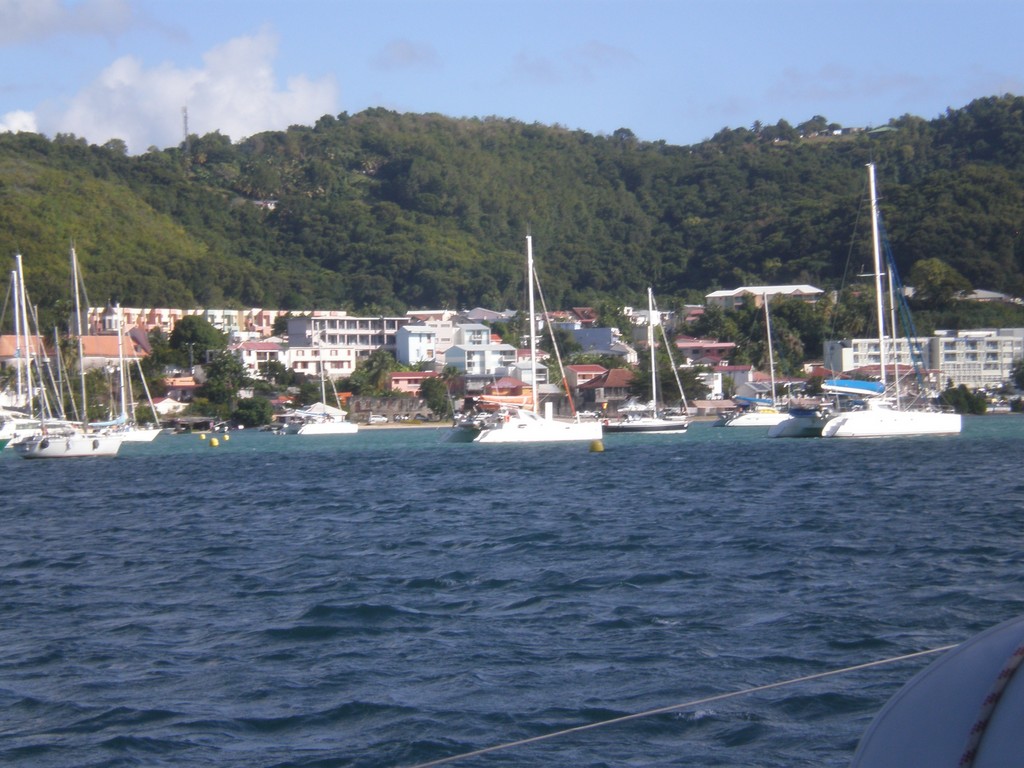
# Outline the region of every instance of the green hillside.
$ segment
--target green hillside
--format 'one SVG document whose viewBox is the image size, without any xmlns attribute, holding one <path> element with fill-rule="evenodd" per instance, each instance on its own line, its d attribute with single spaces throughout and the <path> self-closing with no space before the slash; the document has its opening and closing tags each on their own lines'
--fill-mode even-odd
<svg viewBox="0 0 1024 768">
<path fill-rule="evenodd" d="M 72 136 L 0 135 L 0 251 L 23 253 L 31 298 L 45 309 L 67 297 L 67 250 L 75 241 L 93 304 L 112 298 L 133 306 L 258 306 L 278 308 L 340 307 L 363 312 L 395 312 L 418 307 L 519 306 L 524 234 L 531 232 L 549 306 L 640 302 L 649 283 L 665 303 L 747 283 L 810 283 L 826 288 L 839 287 L 870 260 L 864 164 L 877 162 L 883 215 L 904 278 L 920 260 L 939 260 L 976 287 L 1024 295 L 1024 99 L 1008 96 L 978 100 L 932 121 L 908 116 L 892 120 L 884 131 L 837 133 L 824 119 L 723 131 L 702 144 L 685 147 L 639 141 L 625 128 L 608 137 L 501 119 L 459 119 L 376 110 L 321 119 L 313 126 L 259 134 L 237 144 L 218 134 L 190 138 L 186 146 L 129 157 L 120 141 L 94 147 Z"/>
</svg>

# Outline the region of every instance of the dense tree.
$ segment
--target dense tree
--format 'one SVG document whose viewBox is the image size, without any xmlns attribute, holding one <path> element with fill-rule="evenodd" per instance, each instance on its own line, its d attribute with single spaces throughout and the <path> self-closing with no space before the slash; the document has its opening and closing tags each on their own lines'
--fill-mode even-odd
<svg viewBox="0 0 1024 768">
<path fill-rule="evenodd" d="M 258 397 L 241 399 L 232 415 L 232 419 L 239 424 L 247 428 L 259 427 L 270 423 L 273 419 L 274 414 L 270 403 L 266 398 Z"/>
<path fill-rule="evenodd" d="M 917 261 L 910 271 L 909 282 L 915 289 L 914 299 L 926 308 L 946 308 L 955 300 L 971 290 L 971 283 L 953 267 L 937 258 L 930 258 Z"/>
<path fill-rule="evenodd" d="M 187 358 L 190 366 L 203 363 L 210 353 L 224 350 L 227 343 L 225 334 L 219 331 L 205 318 L 197 315 L 190 315 L 182 318 L 176 322 L 168 340 L 168 346 L 179 353 L 183 357 Z"/>
<path fill-rule="evenodd" d="M 197 390 L 197 395 L 219 406 L 223 406 L 227 415 L 234 411 L 239 390 L 250 382 L 244 366 L 236 356 L 226 351 L 220 351 L 213 356 L 208 363 L 203 366 L 205 381 Z"/>
<path fill-rule="evenodd" d="M 452 412 L 451 400 L 446 383 L 441 377 L 423 379 L 419 389 L 419 396 L 424 399 L 427 406 L 433 414 L 440 418 L 445 418 L 451 416 Z"/>
<path fill-rule="evenodd" d="M 191 137 L 187 146 L 127 156 L 119 139 L 96 147 L 73 135 L 0 134 L 0 250 L 25 252 L 27 285 L 47 327 L 58 319 L 57 301 L 66 297 L 66 243 L 74 237 L 90 289 L 129 306 L 259 306 L 282 309 L 335 308 L 396 312 L 415 307 L 522 307 L 522 237 L 530 230 L 549 307 L 641 305 L 646 285 L 653 285 L 664 305 L 714 289 L 749 283 L 809 283 L 844 292 L 870 260 L 870 238 L 864 236 L 865 161 L 876 160 L 883 213 L 897 266 L 910 282 L 911 267 L 941 264 L 974 286 L 1024 295 L 1024 258 L 1018 230 L 1024 211 L 1024 98 L 1006 96 L 980 99 L 931 121 L 907 115 L 891 121 L 887 132 L 837 134 L 837 125 L 818 114 L 793 126 L 788 121 L 720 131 L 710 140 L 687 148 L 640 140 L 626 127 L 605 136 L 503 119 L 455 119 L 374 109 L 253 136 L 237 144 L 219 133 Z M 957 325 L 969 310 L 964 302 L 942 303 L 950 292 L 946 280 L 929 285 L 924 273 L 922 295 Z M 795 338 L 813 350 L 813 332 L 787 317 Z M 718 327 L 716 334 L 727 339 L 742 329 Z"/>
</svg>

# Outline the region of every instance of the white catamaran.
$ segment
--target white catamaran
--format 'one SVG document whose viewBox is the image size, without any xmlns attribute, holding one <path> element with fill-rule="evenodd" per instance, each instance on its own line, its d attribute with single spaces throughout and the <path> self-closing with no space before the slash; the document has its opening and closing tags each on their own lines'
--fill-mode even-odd
<svg viewBox="0 0 1024 768">
<path fill-rule="evenodd" d="M 498 401 L 488 401 L 487 395 L 479 398 L 482 406 L 492 409 L 483 412 L 466 414 L 455 423 L 450 434 L 450 440 L 458 442 L 495 443 L 519 443 L 593 441 L 602 439 L 602 427 L 598 421 L 582 422 L 578 416 L 572 421 L 554 419 L 549 402 L 543 415 L 540 411 L 537 393 L 537 348 L 534 289 L 535 276 L 533 263 L 532 238 L 528 235 L 526 240 L 528 300 L 532 381 L 529 401 L 521 405 Z"/>
</svg>

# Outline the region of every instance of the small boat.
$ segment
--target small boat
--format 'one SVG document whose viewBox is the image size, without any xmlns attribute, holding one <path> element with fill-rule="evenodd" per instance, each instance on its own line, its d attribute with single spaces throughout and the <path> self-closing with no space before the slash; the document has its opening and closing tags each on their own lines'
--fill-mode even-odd
<svg viewBox="0 0 1024 768">
<path fill-rule="evenodd" d="M 776 403 L 776 382 L 769 307 L 769 296 L 766 291 L 763 295 L 770 373 L 771 398 L 756 398 L 737 396 L 732 399 L 740 404 L 738 410 L 724 415 L 713 425 L 719 427 L 772 427 L 789 418 L 789 414 L 779 408 Z"/>
<path fill-rule="evenodd" d="M 347 414 L 341 410 L 319 402 L 302 409 L 298 409 L 289 414 L 283 429 L 284 433 L 297 435 L 312 436 L 354 434 L 358 432 L 358 426 L 354 423 L 347 420 Z"/>
<path fill-rule="evenodd" d="M 531 394 L 528 400 L 521 403 L 483 403 L 483 410 L 475 410 L 456 420 L 448 437 L 450 442 L 496 443 L 520 443 L 598 441 L 602 438 L 602 425 L 596 421 L 582 421 L 578 415 L 571 421 L 555 419 L 549 402 L 542 415 L 537 398 L 537 340 L 536 335 L 534 285 L 535 278 L 531 235 L 526 236 L 526 276 L 528 288 L 531 364 L 532 373 Z"/>
<path fill-rule="evenodd" d="M 605 431 L 611 433 L 680 434 L 687 432 L 689 422 L 685 416 L 670 417 L 658 407 L 658 372 L 655 341 L 654 342 L 655 307 L 652 288 L 648 287 L 649 309 L 647 335 L 650 354 L 651 400 L 646 403 L 640 403 L 636 398 L 631 399 L 618 409 L 620 417 L 616 419 L 604 419 L 602 423 Z M 662 334 L 671 361 L 671 353 L 667 337 L 662 326 Z M 677 375 L 681 402 L 685 402 L 685 397 Z"/>
<path fill-rule="evenodd" d="M 81 389 L 82 423 L 54 422 L 41 418 L 41 433 L 24 439 L 13 448 L 20 457 L 27 459 L 56 459 L 110 457 L 117 455 L 123 441 L 122 437 L 112 430 L 92 431 L 85 416 L 86 400 L 85 375 L 83 361 L 81 306 L 79 294 L 79 271 L 74 246 L 71 250 L 72 275 L 74 286 L 74 300 L 77 322 L 79 365 L 79 376 Z M 18 262 L 19 270 L 21 264 L 19 256 Z M 29 327 L 26 319 L 25 328 Z"/>
<path fill-rule="evenodd" d="M 736 396 L 732 399 L 739 403 L 739 408 L 734 412 L 723 414 L 712 426 L 721 427 L 772 427 L 789 418 L 790 414 L 776 406 L 773 401 L 766 398 L 751 398 Z"/>
<path fill-rule="evenodd" d="M 863 409 L 837 414 L 823 426 L 821 435 L 825 438 L 852 438 L 959 434 L 962 428 L 961 415 L 922 408 L 909 408 L 904 406 L 899 389 L 898 372 L 894 381 L 894 394 L 887 396 L 881 394 L 867 398 Z M 883 272 L 881 257 L 881 237 L 875 178 L 875 166 L 871 162 L 868 166 L 873 241 L 874 271 L 881 382 L 882 391 L 887 391 L 887 354 L 889 343 L 886 337 L 886 326 L 883 302 L 883 277 L 888 276 L 888 290 L 891 305 L 895 307 L 894 266 Z"/>
<path fill-rule="evenodd" d="M 888 277 L 888 290 L 891 305 L 895 307 L 895 267 L 883 272 L 881 256 L 881 228 L 877 202 L 874 164 L 868 164 L 877 323 L 881 381 L 829 380 L 823 386 L 824 391 L 853 401 L 853 408 L 837 410 L 826 408 L 790 410 L 790 418 L 769 429 L 768 437 L 865 438 L 899 436 L 942 436 L 960 434 L 962 426 L 961 415 L 929 409 L 905 407 L 899 390 L 899 374 L 895 376 L 891 393 L 887 380 L 887 360 L 890 341 L 887 337 L 883 296 L 883 277 Z"/>
<path fill-rule="evenodd" d="M 322 350 L 321 337 L 317 336 L 317 346 L 320 351 L 319 359 L 321 398 L 319 402 L 297 410 L 288 415 L 283 428 L 284 433 L 305 436 L 345 435 L 358 433 L 358 427 L 355 423 L 348 421 L 348 415 L 343 409 L 332 379 L 331 390 L 339 407 L 327 406 L 326 399 L 327 379 Z"/>
</svg>

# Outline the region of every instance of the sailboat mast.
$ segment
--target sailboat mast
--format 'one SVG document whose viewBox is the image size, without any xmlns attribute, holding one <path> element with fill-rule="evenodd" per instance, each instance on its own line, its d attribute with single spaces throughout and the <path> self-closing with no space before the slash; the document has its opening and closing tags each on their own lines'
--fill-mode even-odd
<svg viewBox="0 0 1024 768">
<path fill-rule="evenodd" d="M 121 415 L 127 422 L 128 418 L 126 392 L 126 374 L 124 368 L 123 333 L 123 323 L 122 312 L 119 303 L 115 303 L 115 310 L 117 317 L 118 347 L 119 371 L 119 395 Z"/>
<path fill-rule="evenodd" d="M 22 350 L 20 305 L 20 290 L 18 276 L 18 269 L 11 271 L 11 289 L 14 305 L 15 354 L 16 364 L 16 402 L 20 405 L 22 401 L 23 389 L 23 375 L 22 366 L 24 362 L 24 357 Z M 20 268 L 20 254 L 16 254 L 16 258 Z"/>
<path fill-rule="evenodd" d="M 776 404 L 776 381 L 774 360 L 772 334 L 771 329 L 769 309 L 769 295 L 766 291 L 763 295 L 764 308 L 765 312 L 766 330 L 770 369 L 771 395 L 772 404 Z"/>
<path fill-rule="evenodd" d="M 531 395 L 532 409 L 534 413 L 539 413 L 537 393 L 537 367 L 536 363 L 537 349 L 535 314 L 535 303 L 533 282 L 534 278 L 534 270 L 532 246 L 532 235 L 526 235 L 527 263 L 528 309 L 530 336 L 531 370 Z"/>
<path fill-rule="evenodd" d="M 17 296 L 15 308 L 16 316 L 20 316 L 20 325 L 24 338 L 23 354 L 24 353 L 26 397 L 30 413 L 32 409 L 33 392 L 32 379 L 32 364 L 34 351 L 30 335 L 27 307 L 27 299 L 21 253 L 15 255 L 16 263 L 16 269 L 18 277 Z"/>
<path fill-rule="evenodd" d="M 657 370 L 656 353 L 654 341 L 654 325 L 655 321 L 653 292 L 650 286 L 648 288 L 649 309 L 648 320 L 648 344 L 650 356 L 651 380 L 651 400 L 653 408 L 657 409 L 658 398 L 657 397 Z"/>
<path fill-rule="evenodd" d="M 871 210 L 872 236 L 877 319 L 880 362 L 881 383 L 883 387 L 887 386 L 887 358 L 885 344 L 885 328 L 883 298 L 878 209 L 877 204 L 875 173 L 875 166 L 872 162 L 867 165 L 869 176 L 869 187 Z"/>
<path fill-rule="evenodd" d="M 83 430 L 88 430 L 88 419 L 86 387 L 84 365 L 84 347 L 82 339 L 83 329 L 79 285 L 79 273 L 76 253 L 73 244 L 71 250 L 71 260 L 74 291 L 74 298 L 78 339 L 79 367 L 81 389 L 82 417 Z"/>
</svg>

